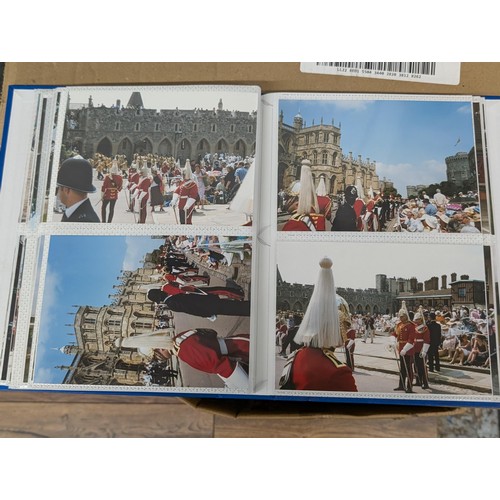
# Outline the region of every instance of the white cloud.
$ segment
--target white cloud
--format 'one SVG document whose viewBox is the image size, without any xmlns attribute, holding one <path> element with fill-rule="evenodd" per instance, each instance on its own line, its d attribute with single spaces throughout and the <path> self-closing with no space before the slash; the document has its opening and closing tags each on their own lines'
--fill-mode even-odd
<svg viewBox="0 0 500 500">
<path fill-rule="evenodd" d="M 435 183 L 439 183 L 446 180 L 446 164 L 440 161 L 431 159 L 423 162 L 417 165 L 409 163 L 389 164 L 377 163 L 377 174 L 381 180 L 385 178 L 392 181 L 400 194 L 406 197 L 406 186 L 422 184 L 427 185 Z"/>
<path fill-rule="evenodd" d="M 457 108 L 457 112 L 459 113 L 466 114 L 471 114 L 471 105 L 469 104 L 464 104 L 464 105 Z"/>
</svg>

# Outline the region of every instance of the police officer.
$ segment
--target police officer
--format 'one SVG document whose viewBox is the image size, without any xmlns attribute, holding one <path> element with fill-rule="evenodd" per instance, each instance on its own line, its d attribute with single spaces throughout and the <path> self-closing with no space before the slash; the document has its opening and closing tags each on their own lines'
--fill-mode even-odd
<svg viewBox="0 0 500 500">
<path fill-rule="evenodd" d="M 96 187 L 92 183 L 92 166 L 88 161 L 79 156 L 65 160 L 62 164 L 58 173 L 57 180 L 57 188 L 56 193 L 65 208 L 61 222 L 100 222 L 98 215 L 94 211 L 87 195 L 96 191 Z"/>
<path fill-rule="evenodd" d="M 357 231 L 357 216 L 353 206 L 358 196 L 358 192 L 355 186 L 351 185 L 346 187 L 344 194 L 344 202 L 339 206 L 334 220 L 333 221 L 331 231 Z"/>
</svg>

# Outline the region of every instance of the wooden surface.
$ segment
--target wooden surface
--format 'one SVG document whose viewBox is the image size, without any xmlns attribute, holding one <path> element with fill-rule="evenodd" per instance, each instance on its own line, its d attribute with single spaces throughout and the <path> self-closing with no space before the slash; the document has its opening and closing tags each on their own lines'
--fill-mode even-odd
<svg viewBox="0 0 500 500">
<path fill-rule="evenodd" d="M 415 415 L 355 417 L 346 415 L 342 417 L 327 415 L 274 415 L 252 416 L 247 414 L 238 418 L 216 414 L 211 411 L 195 408 L 178 398 L 158 397 L 140 397 L 8 392 L 1 391 L 0 396 L 0 438 L 20 437 L 37 438 L 43 437 L 58 438 L 95 438 L 100 437 L 143 438 L 238 438 L 259 437 L 263 438 L 326 437 L 438 437 L 438 425 L 442 415 Z"/>
</svg>

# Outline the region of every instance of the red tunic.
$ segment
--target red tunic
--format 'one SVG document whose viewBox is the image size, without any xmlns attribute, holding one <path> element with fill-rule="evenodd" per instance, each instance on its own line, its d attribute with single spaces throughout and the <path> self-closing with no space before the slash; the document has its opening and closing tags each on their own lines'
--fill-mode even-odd
<svg viewBox="0 0 500 500">
<path fill-rule="evenodd" d="M 111 176 L 107 175 L 104 179 L 103 184 L 101 190 L 103 193 L 103 199 L 108 200 L 117 200 L 119 191 L 121 191 L 122 187 L 122 178 L 120 175 L 112 174 Z"/>
<path fill-rule="evenodd" d="M 430 332 L 426 325 L 422 325 L 419 327 L 415 326 L 415 338 L 413 351 L 415 355 L 421 353 L 422 349 L 424 343 L 430 345 Z"/>
<path fill-rule="evenodd" d="M 248 367 L 249 361 L 249 335 L 241 335 L 223 338 L 218 338 L 217 334 L 214 330 L 206 329 L 198 329 L 184 332 L 176 336 L 174 340 L 177 351 L 177 356 L 191 367 L 206 373 L 217 374 L 225 378 L 230 377 L 239 362 L 245 367 Z M 221 343 L 227 352 L 225 355 L 221 351 Z"/>
<path fill-rule="evenodd" d="M 347 346 L 350 340 L 355 340 L 356 338 L 356 330 L 352 328 L 346 332 L 346 339 L 344 345 L 346 349 L 347 347 Z M 354 353 L 355 347 L 355 343 L 353 343 L 349 350 L 352 353 Z"/>
<path fill-rule="evenodd" d="M 179 195 L 179 202 L 178 206 L 180 210 L 183 210 L 188 200 L 188 199 L 192 199 L 196 200 L 198 193 L 198 188 L 196 182 L 190 180 L 186 180 L 177 187 L 175 193 Z"/>
<path fill-rule="evenodd" d="M 394 336 L 396 337 L 398 345 L 398 350 L 401 351 L 407 343 L 413 344 L 415 347 L 415 324 L 410 321 L 406 323 L 401 322 L 396 325 L 395 334 Z M 409 356 L 414 355 L 414 346 L 405 354 Z"/>
<path fill-rule="evenodd" d="M 170 295 L 175 295 L 185 293 L 196 293 L 198 290 L 193 286 L 183 286 L 176 282 L 170 282 L 165 284 L 161 288 L 161 290 Z"/>
<path fill-rule="evenodd" d="M 204 286 L 209 284 L 210 278 L 205 276 L 199 275 L 191 275 L 183 273 L 180 273 L 176 275 L 170 274 L 165 274 L 164 279 L 170 282 L 176 282 L 180 284 L 189 284 L 195 286 Z"/>
<path fill-rule="evenodd" d="M 325 231 L 326 228 L 325 223 L 325 215 L 312 213 L 308 215 L 293 215 L 285 224 L 282 230 L 285 231 Z"/>
<path fill-rule="evenodd" d="M 333 350 L 324 348 L 302 347 L 289 357 L 290 366 L 288 376 L 284 373 L 280 382 L 280 388 L 285 389 L 322 391 L 332 391 L 357 392 L 356 384 L 351 370 L 348 366 L 337 359 Z M 285 372 L 287 369 L 287 365 L 285 365 Z"/>
<path fill-rule="evenodd" d="M 330 198 L 327 196 L 317 196 L 320 214 L 324 215 L 326 219 L 330 219 L 331 217 L 331 212 L 332 204 Z"/>
<path fill-rule="evenodd" d="M 141 199 L 141 205 L 143 206 L 146 201 L 148 200 L 149 196 L 149 189 L 151 185 L 152 181 L 149 177 L 143 177 L 139 182 L 136 189 L 140 192 L 139 195 L 143 192 L 147 194 Z"/>
<path fill-rule="evenodd" d="M 139 181 L 140 177 L 140 174 L 137 172 L 133 172 L 129 174 L 129 178 L 128 179 L 130 188 L 129 189 L 133 190 Z"/>
</svg>

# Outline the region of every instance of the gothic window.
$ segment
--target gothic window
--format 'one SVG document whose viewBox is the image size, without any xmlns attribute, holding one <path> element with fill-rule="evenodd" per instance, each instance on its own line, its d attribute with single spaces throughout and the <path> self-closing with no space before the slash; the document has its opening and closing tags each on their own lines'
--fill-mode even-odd
<svg viewBox="0 0 500 500">
<path fill-rule="evenodd" d="M 327 143 L 329 142 L 329 134 L 330 133 L 326 132 L 324 134 L 324 142 Z"/>
<path fill-rule="evenodd" d="M 175 132 L 180 132 L 180 126 L 179 124 L 175 124 L 175 129 L 174 127 Z"/>
<path fill-rule="evenodd" d="M 193 124 L 193 132 L 198 132 L 198 124 Z"/>
<path fill-rule="evenodd" d="M 309 135 L 306 135 L 305 138 L 305 142 L 307 145 L 308 143 L 309 145 L 310 139 Z"/>
<path fill-rule="evenodd" d="M 253 131 L 253 125 L 248 125 L 247 127 L 247 131 L 248 133 L 252 133 Z"/>
<path fill-rule="evenodd" d="M 132 323 L 132 327 L 136 329 L 147 329 L 152 327 L 152 326 L 151 322 L 137 321 L 136 321 Z"/>
<path fill-rule="evenodd" d="M 216 132 L 217 130 L 216 124 L 211 124 L 211 132 Z"/>
<path fill-rule="evenodd" d="M 235 126 L 233 123 L 230 127 L 230 132 L 233 133 L 235 132 Z"/>
<path fill-rule="evenodd" d="M 140 131 L 140 123 L 136 123 L 135 126 L 135 131 Z"/>
<path fill-rule="evenodd" d="M 115 131 L 120 131 L 120 122 L 115 122 Z"/>
<path fill-rule="evenodd" d="M 137 109 L 135 114 L 138 116 L 142 115 L 141 114 L 141 109 L 139 108 Z"/>
<path fill-rule="evenodd" d="M 155 125 L 155 130 L 156 132 L 160 131 L 160 125 L 161 124 L 157 123 Z"/>
<path fill-rule="evenodd" d="M 313 153 L 313 164 L 317 164 L 317 153 L 315 150 Z"/>
<path fill-rule="evenodd" d="M 323 152 L 322 155 L 322 164 L 325 165 L 327 164 L 328 160 L 328 154 L 327 152 Z"/>
</svg>

